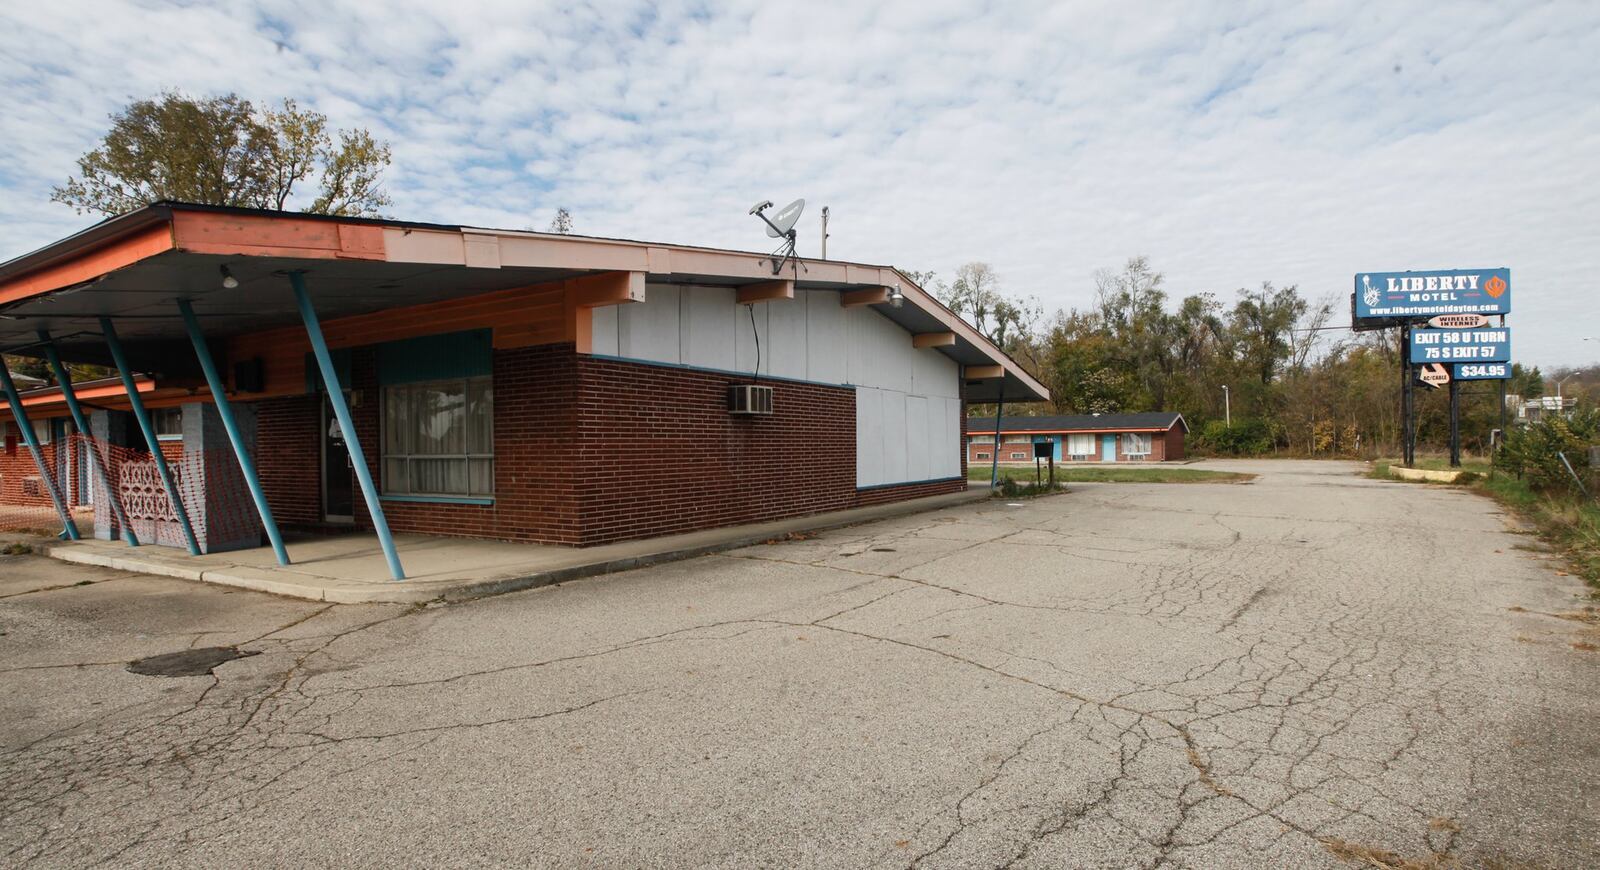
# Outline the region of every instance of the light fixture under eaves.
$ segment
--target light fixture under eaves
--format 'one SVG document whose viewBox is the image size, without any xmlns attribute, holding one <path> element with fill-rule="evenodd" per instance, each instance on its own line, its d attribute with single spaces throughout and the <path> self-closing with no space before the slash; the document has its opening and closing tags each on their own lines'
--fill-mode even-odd
<svg viewBox="0 0 1600 870">
<path fill-rule="evenodd" d="M 236 289 L 239 285 L 239 281 L 231 272 L 228 265 L 224 264 L 219 267 L 222 277 L 221 286 L 226 289 Z"/>
<path fill-rule="evenodd" d="M 905 298 L 900 285 L 896 284 L 891 290 L 889 297 L 889 301 L 892 307 L 897 308 L 901 308 L 904 302 Z"/>
</svg>

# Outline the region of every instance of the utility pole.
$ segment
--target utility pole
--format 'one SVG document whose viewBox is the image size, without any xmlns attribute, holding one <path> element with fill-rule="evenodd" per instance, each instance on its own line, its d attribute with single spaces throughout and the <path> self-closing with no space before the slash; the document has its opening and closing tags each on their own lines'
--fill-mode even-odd
<svg viewBox="0 0 1600 870">
<path fill-rule="evenodd" d="M 1225 427 L 1231 429 L 1231 395 L 1228 385 L 1222 385 L 1225 401 Z"/>
<path fill-rule="evenodd" d="M 821 211 L 821 259 L 827 260 L 827 241 L 829 236 L 828 229 L 830 210 L 829 206 L 824 206 Z"/>
</svg>

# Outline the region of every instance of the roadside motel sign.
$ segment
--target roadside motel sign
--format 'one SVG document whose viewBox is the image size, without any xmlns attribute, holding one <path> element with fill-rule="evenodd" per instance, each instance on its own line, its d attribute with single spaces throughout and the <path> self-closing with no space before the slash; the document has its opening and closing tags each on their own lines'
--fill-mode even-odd
<svg viewBox="0 0 1600 870">
<path fill-rule="evenodd" d="M 1510 341 L 1509 328 L 1495 327 L 1475 329 L 1437 329 L 1425 328 L 1412 330 L 1410 359 L 1411 363 L 1506 362 L 1510 361 Z"/>
<path fill-rule="evenodd" d="M 1511 367 L 1509 363 L 1500 362 L 1498 363 L 1458 363 L 1453 366 L 1453 377 L 1459 381 L 1482 380 L 1498 380 L 1511 378 Z"/>
<path fill-rule="evenodd" d="M 1438 270 L 1398 272 L 1368 272 L 1355 274 L 1355 319 L 1429 318 L 1438 315 L 1461 314 L 1503 315 L 1510 313 L 1511 291 L 1509 268 L 1492 269 Z"/>
</svg>

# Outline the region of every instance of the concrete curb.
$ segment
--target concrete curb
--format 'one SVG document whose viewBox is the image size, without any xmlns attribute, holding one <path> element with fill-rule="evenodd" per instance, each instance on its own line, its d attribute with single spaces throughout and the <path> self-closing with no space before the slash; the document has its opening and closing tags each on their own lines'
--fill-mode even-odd
<svg viewBox="0 0 1600 870">
<path fill-rule="evenodd" d="M 1455 483 L 1464 472 L 1460 471 L 1417 469 L 1394 466 L 1389 466 L 1390 474 L 1403 480 L 1448 483 Z"/>
<path fill-rule="evenodd" d="M 789 535 L 819 532 L 985 501 L 990 498 L 987 488 L 868 507 L 730 528 L 714 540 L 610 558 L 548 570 L 474 579 L 421 580 L 378 583 L 328 578 L 319 583 L 302 574 L 303 580 L 287 580 L 275 569 L 233 564 L 203 567 L 190 562 L 187 554 L 151 552 L 121 554 L 82 549 L 68 542 L 47 542 L 34 545 L 49 557 L 73 563 L 240 588 L 299 599 L 341 604 L 455 602 L 552 585 L 752 546 Z M 713 529 L 678 537 L 715 535 L 719 530 Z"/>
</svg>

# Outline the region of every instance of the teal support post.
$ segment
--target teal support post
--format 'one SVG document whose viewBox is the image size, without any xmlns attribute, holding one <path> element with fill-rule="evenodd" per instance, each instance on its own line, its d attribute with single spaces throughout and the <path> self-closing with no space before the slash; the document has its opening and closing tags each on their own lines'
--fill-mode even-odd
<svg viewBox="0 0 1600 870">
<path fill-rule="evenodd" d="M 305 285 L 303 273 L 295 271 L 288 274 L 329 399 L 344 438 L 353 469 L 362 492 L 393 579 L 399 581 L 405 577 L 376 487 L 373 481 L 334 365 Z"/>
<path fill-rule="evenodd" d="M 72 386 L 70 374 L 61 361 L 59 354 L 47 332 L 42 330 L 39 334 L 47 360 L 56 379 L 77 430 L 85 436 L 86 449 L 95 472 L 103 482 L 112 513 L 123 537 L 132 548 L 140 545 L 135 533 L 128 522 L 118 497 L 116 485 L 107 472 L 87 421 L 83 414 Z"/>
<path fill-rule="evenodd" d="M 114 362 L 117 368 L 133 413 L 152 455 L 152 459 L 183 533 L 187 548 L 191 555 L 200 556 L 200 550 L 184 505 L 164 456 L 159 449 L 159 442 L 147 410 L 144 405 L 111 319 L 102 317 L 99 322 Z"/>
<path fill-rule="evenodd" d="M 23 438 L 41 474 L 41 478 L 49 492 L 52 501 L 63 523 L 66 537 L 75 541 L 80 539 L 80 534 L 61 493 L 54 480 L 10 374 L 8 366 L 0 356 L 0 384 Z"/>
<path fill-rule="evenodd" d="M 216 410 L 232 445 L 241 470 L 279 564 L 288 565 L 290 560 L 260 482 L 256 467 L 236 423 L 225 388 L 206 343 L 198 321 L 188 300 L 179 299 L 178 304 L 185 326 L 213 398 Z"/>
</svg>

